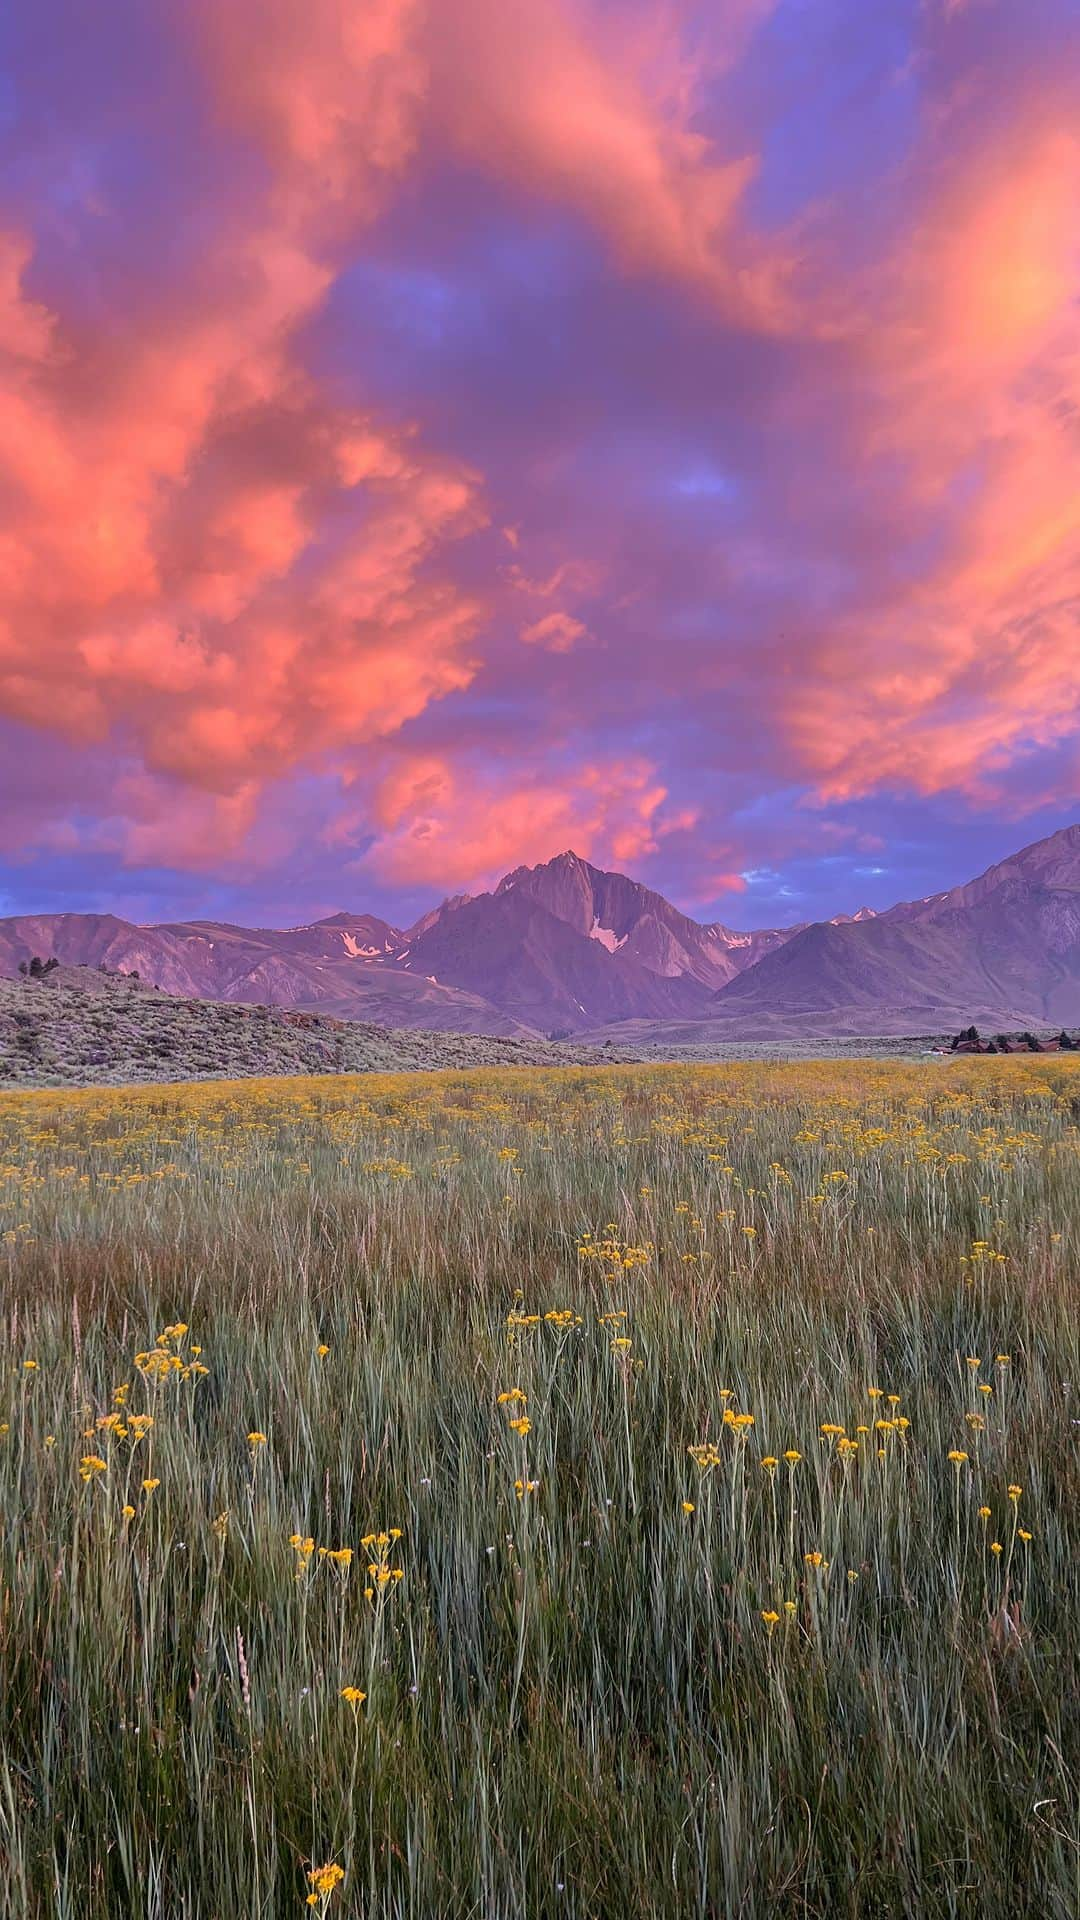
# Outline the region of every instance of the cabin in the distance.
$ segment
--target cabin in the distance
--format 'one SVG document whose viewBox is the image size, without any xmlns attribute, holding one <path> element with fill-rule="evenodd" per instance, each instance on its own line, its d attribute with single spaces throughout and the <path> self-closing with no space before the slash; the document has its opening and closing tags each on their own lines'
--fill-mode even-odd
<svg viewBox="0 0 1080 1920">
<path fill-rule="evenodd" d="M 1063 1051 L 1080 1051 L 1080 1038 L 1074 1038 L 1064 1029 L 1057 1035 L 1040 1038 L 1029 1031 L 1016 1035 L 999 1034 L 992 1039 L 983 1039 L 975 1026 L 971 1025 L 956 1035 L 951 1043 L 950 1052 L 961 1054 L 981 1054 L 1048 1053 Z"/>
</svg>

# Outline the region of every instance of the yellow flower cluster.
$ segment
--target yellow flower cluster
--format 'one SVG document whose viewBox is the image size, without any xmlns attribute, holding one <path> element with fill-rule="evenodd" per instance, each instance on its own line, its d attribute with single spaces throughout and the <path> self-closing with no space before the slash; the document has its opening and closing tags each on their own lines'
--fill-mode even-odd
<svg viewBox="0 0 1080 1920">
<path fill-rule="evenodd" d="M 368 1563 L 367 1572 L 369 1584 L 365 1589 L 365 1598 L 378 1602 L 395 1586 L 402 1581 L 404 1574 L 401 1566 L 391 1566 L 390 1561 L 391 1551 L 402 1537 L 402 1528 L 394 1527 L 387 1530 L 369 1533 L 361 1538 L 361 1547 L 372 1556 Z"/>
<path fill-rule="evenodd" d="M 307 1896 L 307 1904 L 313 1906 L 321 1902 L 325 1904 L 336 1889 L 341 1885 L 345 1877 L 344 1869 L 338 1863 L 329 1863 L 310 1869 L 307 1876 L 311 1890 Z"/>
</svg>

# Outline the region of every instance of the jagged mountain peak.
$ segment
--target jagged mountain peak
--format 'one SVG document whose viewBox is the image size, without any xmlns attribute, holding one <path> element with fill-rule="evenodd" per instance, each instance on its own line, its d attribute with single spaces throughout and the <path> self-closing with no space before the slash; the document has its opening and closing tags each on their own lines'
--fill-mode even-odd
<svg viewBox="0 0 1080 1920">
<path fill-rule="evenodd" d="M 534 865 L 522 864 L 503 875 L 494 889 L 495 896 L 511 891 L 520 883 L 533 881 L 540 875 L 557 878 L 570 874 L 590 875 L 599 872 L 590 863 L 570 848 Z"/>
<path fill-rule="evenodd" d="M 641 1013 L 680 1015 L 700 1009 L 718 987 L 786 935 L 776 932 L 736 935 L 726 928 L 700 926 L 656 891 L 621 873 L 601 869 L 570 848 L 544 862 L 517 867 L 504 875 L 492 892 L 475 897 L 451 917 L 441 911 L 418 926 L 409 961 L 454 984 L 466 978 L 500 1004 L 530 1009 L 530 1016 L 555 1026 L 576 1026 Z"/>
<path fill-rule="evenodd" d="M 389 1025 L 437 1025 L 482 1032 L 597 1028 L 618 1020 L 739 1020 L 744 1031 L 764 1033 L 775 1018 L 812 1016 L 821 1032 L 842 1032 L 856 1018 L 867 1033 L 873 1020 L 930 1022 L 906 1030 L 928 1032 L 942 1019 L 1029 1025 L 1080 1021 L 1080 824 L 1072 824 L 998 862 L 964 885 L 878 913 L 868 908 L 813 924 L 746 933 L 696 922 L 655 891 L 621 873 L 600 869 L 570 848 L 535 866 L 517 866 L 490 893 L 451 896 L 404 933 L 376 915 L 340 911 L 304 927 L 253 930 L 210 920 L 137 927 L 110 914 L 39 914 L 0 921 L 0 974 L 14 975 L 34 957 L 131 973 L 176 995 L 326 1009 L 363 1019 L 377 1010 Z"/>
</svg>

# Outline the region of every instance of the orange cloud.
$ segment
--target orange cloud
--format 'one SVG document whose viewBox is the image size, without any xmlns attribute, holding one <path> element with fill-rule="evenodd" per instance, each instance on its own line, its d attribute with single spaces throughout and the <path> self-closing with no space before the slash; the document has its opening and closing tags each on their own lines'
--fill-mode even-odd
<svg viewBox="0 0 1080 1920">
<path fill-rule="evenodd" d="M 699 287 L 741 322 L 768 328 L 789 324 L 794 307 L 789 285 L 795 261 L 751 236 L 739 220 L 740 204 L 757 165 L 752 153 L 723 157 L 690 125 L 694 104 L 689 68 L 675 55 L 678 15 L 671 7 L 651 8 L 643 18 L 617 9 L 603 25 L 559 0 L 445 0 L 428 13 L 432 104 L 454 145 L 483 168 L 575 209 L 598 228 L 625 265 Z M 743 0 L 725 13 L 726 42 L 715 36 L 709 69 L 716 75 L 773 1 Z"/>
<path fill-rule="evenodd" d="M 0 402 L 0 465 L 9 506 L 0 535 L 0 712 L 92 741 L 121 728 L 140 745 L 148 768 L 231 796 L 296 767 L 386 736 L 473 677 L 482 605 L 438 573 L 443 550 L 487 521 L 478 474 L 424 449 L 409 425 L 351 413 L 328 398 L 305 370 L 299 341 L 331 289 L 342 248 L 374 215 L 425 137 L 447 138 L 485 168 L 576 204 L 630 264 L 698 282 L 747 312 L 763 293 L 736 244 L 736 210 L 751 167 L 746 157 L 723 161 L 685 124 L 690 105 L 660 56 L 666 43 L 584 26 L 560 0 L 451 0 L 435 9 L 419 0 L 313 0 L 301 18 L 291 0 L 220 6 L 196 0 L 184 17 L 218 123 L 263 154 L 265 186 L 225 194 L 193 271 L 156 277 L 132 314 L 93 321 L 28 292 L 33 244 L 18 231 L 0 237 L 0 344 L 7 362 Z M 524 628 L 526 643 L 564 653 L 586 635 L 575 616 L 556 611 Z M 327 507 L 350 520 L 348 535 L 328 547 L 323 532 Z"/>
<path fill-rule="evenodd" d="M 525 644 L 538 646 L 550 652 L 563 653 L 571 651 L 580 640 L 588 638 L 588 630 L 582 621 L 563 611 L 555 611 L 522 628 L 520 637 Z"/>
<path fill-rule="evenodd" d="M 1080 456 L 1074 423 L 1080 416 L 1080 349 L 1075 322 L 1080 285 L 1076 208 L 1080 203 L 1080 139 L 1044 97 L 934 180 L 934 201 L 893 281 L 895 305 L 860 374 L 865 413 L 855 416 L 857 458 L 895 463 L 899 512 L 924 516 L 938 554 L 909 578 L 894 578 L 874 604 L 812 637 L 785 714 L 790 735 L 823 800 L 848 799 L 891 784 L 930 794 L 954 787 L 984 801 L 998 793 L 1003 769 L 1031 748 L 1047 748 L 1074 732 L 1080 719 Z"/>
<path fill-rule="evenodd" d="M 219 112 L 230 127 L 238 127 L 263 149 L 271 166 L 277 214 L 292 228 L 300 224 L 315 240 L 361 224 L 375 210 L 383 180 L 401 173 L 416 148 L 418 117 L 427 93 L 427 63 L 422 44 L 427 7 L 419 0 L 316 0 L 299 9 L 293 0 L 235 0 L 225 7 L 215 0 L 190 0 L 186 22 L 212 83 Z"/>
<path fill-rule="evenodd" d="M 517 780 L 461 769 L 444 756 L 422 755 L 402 762 L 381 781 L 370 810 L 378 830 L 375 843 L 359 864 L 380 879 L 394 884 L 473 888 L 490 884 L 516 863 L 541 861 L 570 846 L 585 856 L 630 864 L 655 850 L 660 838 L 685 822 L 663 817 L 667 791 L 647 761 L 612 759 L 555 780 L 539 770 Z"/>
<path fill-rule="evenodd" d="M 299 333 L 319 311 L 335 276 L 318 215 L 348 197 L 350 224 L 362 216 L 352 196 L 361 172 L 370 190 L 407 157 L 404 33 L 415 8 L 385 4 L 361 10 L 322 9 L 323 35 L 299 36 L 294 7 L 261 8 L 257 31 L 241 6 L 192 16 L 214 42 L 233 83 L 218 94 L 219 107 L 260 131 L 281 167 L 265 200 L 224 202 L 191 275 L 148 285 L 135 315 L 91 322 L 48 307 L 26 290 L 34 254 L 25 234 L 0 233 L 0 472 L 7 506 L 0 534 L 0 713 L 90 740 L 121 727 L 140 743 L 148 766 L 227 793 L 390 732 L 472 677 L 480 605 L 431 566 L 444 548 L 486 522 L 478 475 L 424 449 L 412 426 L 354 412 L 328 398 L 303 367 Z M 243 60 L 227 59 L 241 14 L 248 18 Z M 348 54 L 348 93 L 331 16 L 338 15 Z M 325 537 L 328 509 L 341 529 L 335 541 Z"/>
<path fill-rule="evenodd" d="M 629 865 L 697 815 L 673 810 L 656 767 L 587 743 L 648 715 L 648 741 L 716 725 L 716 764 L 760 729 L 762 762 L 833 800 L 889 786 L 987 796 L 1022 755 L 1074 735 L 1080 720 L 1080 491 L 1077 482 L 1080 118 L 1074 80 L 1040 60 L 1008 89 L 975 59 L 939 91 L 920 49 L 921 117 L 896 197 L 905 202 L 869 275 L 824 250 L 832 209 L 810 209 L 796 243 L 752 227 L 750 207 L 783 190 L 781 164 L 750 194 L 773 103 L 759 71 L 758 131 L 724 142 L 725 74 L 773 0 L 729 0 L 686 56 L 678 0 L 308 0 L 192 0 L 176 14 L 202 133 L 226 152 L 218 199 L 185 202 L 165 244 L 109 277 L 125 244 L 105 185 L 94 188 L 94 218 L 69 246 L 54 206 L 8 213 L 0 240 L 0 715 L 86 743 L 116 738 L 146 777 L 120 780 L 131 857 L 196 861 L 250 837 L 270 783 L 308 769 L 340 774 L 359 803 L 393 751 L 397 766 L 342 832 L 376 831 L 371 867 L 395 879 L 467 882 L 569 843 Z M 493 506 L 511 552 L 484 575 L 490 483 L 398 411 L 380 409 L 361 340 L 343 386 L 314 372 L 330 297 L 372 233 L 410 169 L 420 197 L 447 173 L 553 206 L 599 236 L 604 262 L 694 304 L 695 343 L 674 323 L 644 358 L 628 311 L 626 355 L 582 427 L 547 419 Z M 573 713 L 527 715 L 533 764 L 477 779 L 465 745 L 416 758 L 398 734 L 482 674 L 490 712 L 525 713 L 529 678 L 573 688 Z M 568 533 L 551 488 L 593 431 L 616 438 L 642 397 L 639 465 L 658 455 L 641 518 L 588 498 Z M 732 417 L 731 499 L 671 503 L 670 463 L 695 436 L 716 438 Z M 760 608 L 796 574 L 801 624 L 770 640 Z M 932 40 L 975 40 L 970 8 L 941 0 Z M 585 764 L 576 774 L 543 770 L 543 727 L 568 757 L 568 724 Z M 582 604 L 622 676 L 592 674 Z M 805 520 L 823 535 L 788 562 Z M 530 649 L 571 656 L 557 674 Z M 889 488 L 876 522 L 857 509 Z M 672 368 L 674 342 L 702 364 Z"/>
<path fill-rule="evenodd" d="M 192 15 L 198 46 L 212 74 L 221 112 L 262 145 L 273 168 L 277 203 L 291 221 L 303 215 L 309 231 L 337 232 L 364 215 L 378 199 L 381 177 L 401 171 L 425 138 L 445 141 L 482 170 L 573 207 L 602 233 L 627 266 L 696 285 L 744 322 L 771 328 L 790 319 L 792 258 L 754 238 L 739 220 L 740 203 L 756 167 L 754 155 L 721 156 L 693 126 L 698 65 L 705 64 L 713 77 L 730 63 L 775 0 L 730 0 L 697 66 L 679 55 L 679 6 L 624 7 L 606 21 L 562 0 L 313 0 L 299 13 L 292 0 L 234 1 L 228 6 L 197 0 Z"/>
</svg>

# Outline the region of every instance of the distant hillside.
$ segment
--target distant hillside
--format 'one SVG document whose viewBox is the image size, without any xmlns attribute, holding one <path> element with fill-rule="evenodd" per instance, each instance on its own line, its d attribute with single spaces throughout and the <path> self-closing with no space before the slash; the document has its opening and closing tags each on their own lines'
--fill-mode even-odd
<svg viewBox="0 0 1080 1920">
<path fill-rule="evenodd" d="M 812 924 L 722 989 L 711 1008 L 715 1017 L 739 1027 L 813 1020 L 826 1033 L 902 1024 L 909 1031 L 968 1023 L 1005 1028 L 1080 1022 L 1080 826 L 1071 826 L 999 863 L 974 880 L 922 901 L 904 903 L 874 918 L 848 924 Z"/>
<path fill-rule="evenodd" d="M 470 992 L 442 986 L 398 961 L 400 934 L 369 916 L 340 914 L 306 928 L 250 930 L 212 921 L 140 927 L 111 915 L 71 914 L 20 916 L 0 921 L 0 976 L 14 977 L 33 956 L 56 957 L 62 964 L 139 974 L 142 980 L 176 996 L 314 1010 L 382 1026 L 505 1036 L 528 1036 L 520 1021 Z"/>
<path fill-rule="evenodd" d="M 432 1070 L 486 1065 L 521 1066 L 593 1062 L 612 1056 L 538 1040 L 505 1039 L 447 1032 L 401 1031 L 304 1012 L 175 997 L 145 987 L 135 980 L 90 969 L 60 967 L 41 980 L 0 981 L 0 1086 L 87 1085 L 336 1072 Z"/>
</svg>

